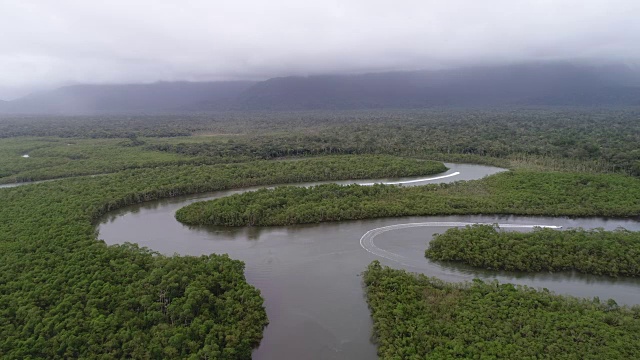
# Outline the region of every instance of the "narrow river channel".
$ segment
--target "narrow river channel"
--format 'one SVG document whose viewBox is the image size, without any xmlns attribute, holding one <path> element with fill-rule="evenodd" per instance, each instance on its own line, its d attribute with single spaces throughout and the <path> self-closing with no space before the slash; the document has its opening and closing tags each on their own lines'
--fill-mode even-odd
<svg viewBox="0 0 640 360">
<path fill-rule="evenodd" d="M 250 228 L 188 227 L 177 222 L 174 217 L 176 211 L 187 204 L 257 189 L 249 188 L 161 200 L 128 207 L 107 214 L 98 225 L 99 237 L 109 244 L 132 242 L 166 254 L 197 255 L 215 253 L 225 253 L 246 263 L 246 276 L 249 282 L 261 290 L 270 322 L 260 346 L 253 353 L 253 359 L 376 359 L 376 347 L 371 341 L 372 323 L 364 296 L 360 274 L 372 260 L 379 260 L 385 265 L 423 273 L 449 281 L 463 281 L 475 278 L 490 279 L 547 288 L 558 293 L 587 297 L 613 298 L 620 304 L 640 303 L 640 279 L 616 279 L 567 273 L 551 274 L 547 273 L 535 274 L 482 271 L 462 265 L 430 262 L 422 255 L 434 233 L 441 233 L 456 223 L 496 223 L 521 226 L 530 225 L 615 229 L 619 227 L 640 232 L 640 222 L 622 219 L 585 218 L 577 219 L 545 217 L 503 216 L 453 216 L 392 218 L 282 227 Z M 451 169 L 430 181 L 414 181 L 419 178 L 346 181 L 336 183 L 408 182 L 403 187 L 481 178 L 504 170 L 499 168 L 475 165 L 445 164 Z M 403 227 L 379 233 L 370 242 L 361 242 L 361 237 L 371 230 L 394 225 L 429 222 L 429 226 Z M 528 231 L 529 227 L 515 227 L 513 231 Z M 314 184 L 295 184 L 303 187 Z"/>
</svg>

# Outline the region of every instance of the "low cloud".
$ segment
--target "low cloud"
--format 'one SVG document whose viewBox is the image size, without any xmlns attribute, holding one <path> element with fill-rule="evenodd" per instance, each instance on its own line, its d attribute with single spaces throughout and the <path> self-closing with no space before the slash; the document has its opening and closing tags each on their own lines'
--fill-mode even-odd
<svg viewBox="0 0 640 360">
<path fill-rule="evenodd" d="M 15 96 L 20 92 L 75 83 L 151 82 L 161 80 L 196 80 L 261 79 L 276 76 L 443 68 L 457 66 L 555 60 L 637 63 L 640 56 L 640 2 L 636 0 L 550 0 L 528 1 L 501 0 L 401 1 L 292 1 L 175 1 L 149 0 L 104 2 L 61 0 L 56 1 L 0 0 L 0 94 L 0 98 Z"/>
</svg>

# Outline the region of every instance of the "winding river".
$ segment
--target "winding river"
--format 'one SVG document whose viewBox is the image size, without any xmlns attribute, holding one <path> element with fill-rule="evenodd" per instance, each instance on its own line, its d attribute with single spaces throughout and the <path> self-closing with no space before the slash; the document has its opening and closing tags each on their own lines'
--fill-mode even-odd
<svg viewBox="0 0 640 360">
<path fill-rule="evenodd" d="M 249 188 L 161 200 L 128 207 L 107 214 L 99 224 L 99 237 L 109 244 L 134 242 L 166 254 L 198 255 L 213 253 L 225 253 L 246 263 L 246 276 L 249 282 L 261 290 L 270 322 L 260 346 L 253 353 L 253 359 L 376 359 L 376 347 L 371 341 L 372 323 L 363 292 L 360 274 L 372 260 L 380 260 L 383 264 L 433 276 L 449 281 L 465 281 L 476 277 L 547 288 L 558 293 L 587 297 L 613 298 L 621 304 L 637 303 L 640 298 L 640 279 L 617 279 L 568 273 L 545 273 L 535 274 L 483 271 L 459 264 L 433 263 L 424 258 L 423 253 L 434 233 L 440 233 L 452 226 L 463 226 L 468 223 L 499 223 L 512 231 L 527 231 L 534 225 L 614 229 L 620 227 L 640 232 L 640 223 L 632 220 L 593 218 L 572 219 L 568 218 L 510 216 L 451 216 L 391 218 L 282 227 L 250 228 L 188 227 L 174 220 L 175 211 L 190 203 L 257 189 Z M 492 167 L 474 165 L 446 164 L 451 170 L 428 180 L 413 178 L 336 182 L 343 183 L 402 182 L 404 187 L 432 183 L 476 179 L 505 170 Z M 297 184 L 307 186 L 319 183 Z"/>
</svg>

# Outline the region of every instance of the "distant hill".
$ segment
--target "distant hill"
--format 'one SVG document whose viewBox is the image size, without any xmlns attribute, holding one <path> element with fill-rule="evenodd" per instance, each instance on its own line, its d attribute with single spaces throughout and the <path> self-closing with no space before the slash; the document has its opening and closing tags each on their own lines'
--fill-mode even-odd
<svg viewBox="0 0 640 360">
<path fill-rule="evenodd" d="M 640 75 L 628 68 L 627 76 L 623 76 L 624 71 L 619 69 L 587 67 L 564 64 L 542 64 L 495 67 L 479 67 L 437 71 L 398 72 L 344 76 L 323 76 L 275 78 L 256 84 L 242 93 L 236 101 L 235 106 L 242 109 L 271 109 L 275 110 L 308 109 L 396 108 L 415 108 L 441 106 L 492 106 L 515 105 L 559 105 L 582 106 L 615 105 L 640 105 Z"/>
<path fill-rule="evenodd" d="M 640 106 L 640 71 L 624 66 L 588 66 L 563 63 L 547 63 L 486 67 L 473 67 L 435 71 L 392 72 L 355 75 L 336 75 L 274 78 L 259 82 L 161 82 L 152 84 L 114 85 L 79 85 L 63 87 L 52 91 L 33 94 L 10 102 L 0 103 L 0 113 L 98 113 L 165 112 L 222 110 L 294 110 L 453 107 L 516 106 Z"/>
<path fill-rule="evenodd" d="M 62 114 L 109 113 L 146 112 L 155 112 L 189 110 L 226 107 L 243 91 L 252 86 L 255 82 L 161 82 L 149 84 L 97 85 L 79 85 L 67 86 L 51 91 L 36 93 L 0 105 L 0 111 L 7 113 L 28 113 L 39 114 L 43 113 Z"/>
</svg>

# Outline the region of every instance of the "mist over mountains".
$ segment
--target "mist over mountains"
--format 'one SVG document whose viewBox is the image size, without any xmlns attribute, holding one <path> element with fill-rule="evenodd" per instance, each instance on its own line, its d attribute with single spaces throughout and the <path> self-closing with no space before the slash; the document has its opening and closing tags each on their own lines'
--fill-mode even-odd
<svg viewBox="0 0 640 360">
<path fill-rule="evenodd" d="M 593 66 L 552 63 L 486 67 L 473 67 L 434 71 L 417 71 L 378 73 L 355 75 L 334 75 L 299 77 L 279 77 L 257 82 L 239 81 L 213 82 L 161 82 L 148 84 L 98 85 L 73 85 L 46 92 L 36 93 L 8 102 L 0 100 L 0 114 L 85 114 L 108 113 L 142 113 L 199 111 L 252 110 L 309 110 L 450 107 L 521 106 L 640 106 L 640 71 L 624 66 Z"/>
<path fill-rule="evenodd" d="M 131 112 L 151 112 L 216 109 L 225 107 L 242 92 L 254 84 L 253 82 L 236 81 L 238 82 L 161 82 L 149 84 L 93 85 L 75 85 L 62 87 L 55 90 L 32 94 L 0 105 L 0 112 L 10 113 L 39 114 L 47 113 L 58 114 L 124 113 Z"/>
</svg>

